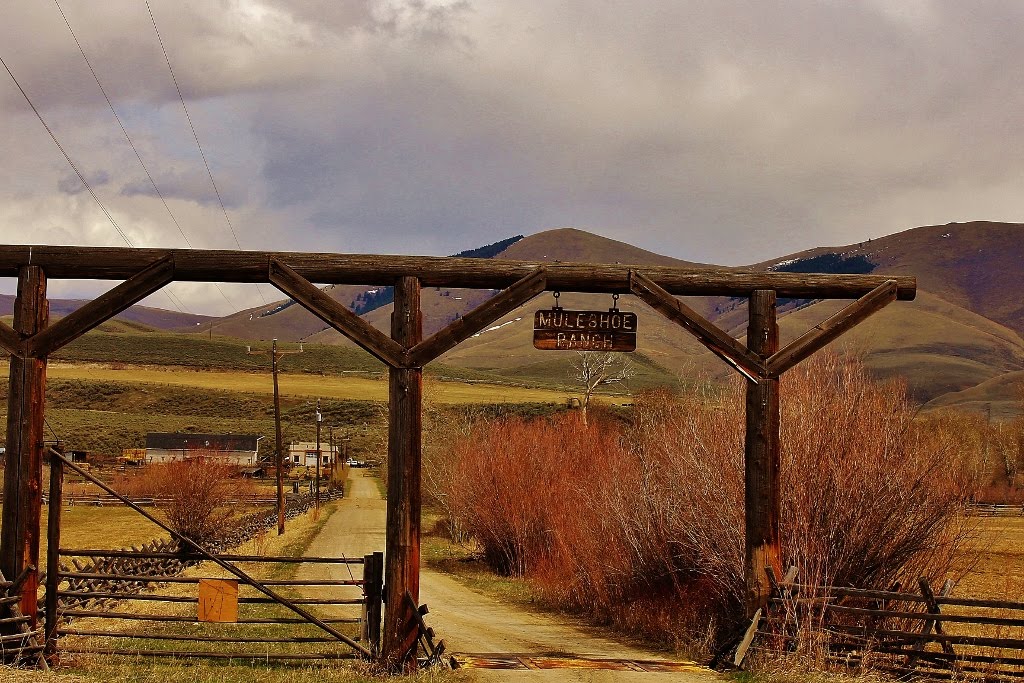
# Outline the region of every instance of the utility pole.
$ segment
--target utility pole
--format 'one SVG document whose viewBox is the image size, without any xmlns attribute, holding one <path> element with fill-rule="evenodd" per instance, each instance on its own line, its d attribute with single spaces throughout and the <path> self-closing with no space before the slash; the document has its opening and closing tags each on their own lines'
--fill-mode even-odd
<svg viewBox="0 0 1024 683">
<path fill-rule="evenodd" d="M 316 458 L 317 456 L 315 479 L 315 509 L 319 511 L 320 503 L 320 472 L 322 455 L 321 450 L 321 430 L 322 416 L 320 402 L 318 397 L 316 408 Z"/>
<path fill-rule="evenodd" d="M 283 484 L 283 450 L 278 375 L 280 359 L 284 356 L 303 352 L 301 341 L 298 351 L 284 351 L 278 349 L 276 337 L 272 343 L 270 352 L 273 383 L 275 426 L 275 458 L 278 528 L 278 534 L 283 535 L 285 527 L 285 498 Z M 252 355 L 266 355 L 268 351 L 252 351 L 251 346 L 247 346 L 247 354 Z"/>
</svg>

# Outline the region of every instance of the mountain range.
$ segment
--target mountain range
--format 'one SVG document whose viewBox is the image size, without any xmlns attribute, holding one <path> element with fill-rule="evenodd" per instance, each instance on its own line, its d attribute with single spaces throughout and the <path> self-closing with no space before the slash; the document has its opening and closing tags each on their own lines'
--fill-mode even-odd
<svg viewBox="0 0 1024 683">
<path fill-rule="evenodd" d="M 928 408 L 953 407 L 982 412 L 998 418 L 1020 413 L 1024 386 L 1024 224 L 972 222 L 914 228 L 882 238 L 843 246 L 819 247 L 736 269 L 767 271 L 900 274 L 916 275 L 920 291 L 915 302 L 895 302 L 845 336 L 836 345 L 862 354 L 869 369 L 878 377 L 904 377 L 911 396 Z M 532 311 L 553 305 L 553 296 L 547 292 L 443 356 L 442 362 L 510 378 L 564 383 L 569 367 L 565 354 L 534 350 L 532 343 Z M 196 331 L 253 340 L 272 339 L 346 345 L 349 341 L 288 299 L 216 319 L 136 307 L 121 315 L 124 320 L 165 330 Z M 540 262 L 571 261 L 710 268 L 718 266 L 685 261 L 572 228 L 563 228 L 510 239 L 459 255 Z M 622 296 L 617 305 L 637 313 L 639 333 L 636 359 L 646 383 L 685 381 L 692 373 L 724 378 L 732 372 L 682 330 L 631 296 Z M 492 296 L 492 291 L 428 288 L 421 294 L 425 334 L 430 334 Z M 385 282 L 380 287 L 336 286 L 324 288 L 333 297 L 384 331 L 388 328 L 392 301 Z M 780 328 L 784 343 L 825 319 L 848 301 L 787 301 L 780 306 Z M 747 317 L 745 299 L 687 298 L 687 303 L 738 339 L 744 335 Z M 567 308 L 606 309 L 612 305 L 611 296 L 563 293 L 558 302 Z M 72 310 L 82 302 L 51 300 L 53 315 Z M 0 314 L 9 313 L 14 297 L 0 297 Z"/>
</svg>

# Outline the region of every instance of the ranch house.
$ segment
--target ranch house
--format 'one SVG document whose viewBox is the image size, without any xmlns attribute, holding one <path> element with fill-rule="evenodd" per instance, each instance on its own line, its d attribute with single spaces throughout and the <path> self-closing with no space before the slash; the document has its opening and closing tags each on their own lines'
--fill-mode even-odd
<svg viewBox="0 0 1024 683">
<path fill-rule="evenodd" d="M 256 465 L 259 442 L 264 437 L 250 434 L 208 434 L 186 433 L 149 433 L 146 437 L 146 463 L 157 463 L 184 460 L 199 457 L 207 458 L 232 465 L 241 466 L 249 466 Z"/>
<path fill-rule="evenodd" d="M 291 442 L 288 448 L 288 459 L 293 466 L 302 466 L 315 468 L 317 463 L 316 458 L 317 449 L 315 442 Z M 331 467 L 336 460 L 340 446 L 322 442 L 320 447 L 321 455 L 321 467 Z"/>
</svg>

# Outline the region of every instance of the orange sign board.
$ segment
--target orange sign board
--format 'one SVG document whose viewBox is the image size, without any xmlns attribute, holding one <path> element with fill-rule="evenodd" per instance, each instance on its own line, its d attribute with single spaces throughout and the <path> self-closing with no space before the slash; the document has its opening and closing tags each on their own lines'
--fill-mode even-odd
<svg viewBox="0 0 1024 683">
<path fill-rule="evenodd" d="M 238 581 L 234 579 L 200 579 L 198 584 L 199 588 L 198 601 L 198 622 L 212 622 L 233 623 L 238 621 Z"/>
</svg>

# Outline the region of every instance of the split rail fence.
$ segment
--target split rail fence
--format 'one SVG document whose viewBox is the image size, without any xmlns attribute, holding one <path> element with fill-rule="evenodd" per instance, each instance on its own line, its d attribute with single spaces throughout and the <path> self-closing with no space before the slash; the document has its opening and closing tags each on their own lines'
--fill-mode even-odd
<svg viewBox="0 0 1024 683">
<path fill-rule="evenodd" d="M 755 619 L 756 633 L 752 629 L 736 654 L 735 664 L 741 664 L 749 649 L 773 652 L 799 651 L 812 656 L 824 656 L 831 663 L 859 670 L 872 669 L 903 676 L 994 681 L 1019 681 L 1024 679 L 1024 602 L 952 597 L 953 583 L 948 581 L 936 594 L 926 578 L 920 578 L 917 592 L 902 591 L 898 585 L 889 590 L 810 586 L 784 580 L 778 584 L 763 619 Z"/>
</svg>

